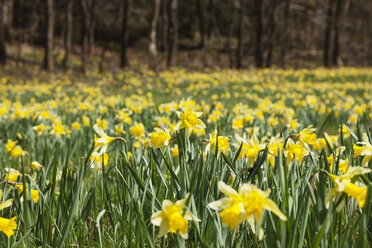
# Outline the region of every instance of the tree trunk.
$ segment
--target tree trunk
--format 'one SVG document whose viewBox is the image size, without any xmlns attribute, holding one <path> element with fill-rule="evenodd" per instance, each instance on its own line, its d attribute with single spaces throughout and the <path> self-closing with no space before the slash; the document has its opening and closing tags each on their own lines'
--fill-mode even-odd
<svg viewBox="0 0 372 248">
<path fill-rule="evenodd" d="M 44 59 L 43 68 L 48 71 L 52 69 L 54 67 L 53 54 L 54 24 L 54 7 L 53 0 L 46 0 L 46 33 L 45 50 L 45 54 Z"/>
<path fill-rule="evenodd" d="M 262 67 L 263 63 L 262 44 L 263 29 L 262 12 L 262 1 L 264 0 L 254 0 L 255 17 L 256 21 L 256 27 L 255 34 L 256 32 L 255 57 L 255 63 L 258 68 Z"/>
<path fill-rule="evenodd" d="M 128 16 L 130 5 L 130 0 L 123 0 L 123 15 L 122 24 L 121 43 L 121 67 L 123 68 L 127 66 L 128 65 L 127 56 L 127 28 Z"/>
<path fill-rule="evenodd" d="M 153 17 L 151 25 L 150 38 L 149 50 L 150 54 L 153 58 L 156 58 L 157 54 L 157 48 L 156 41 L 157 35 L 156 29 L 157 31 L 157 25 L 159 16 L 161 0 L 154 0 L 154 10 Z"/>
<path fill-rule="evenodd" d="M 340 16 L 342 13 L 342 0 L 338 0 L 336 4 L 336 10 L 334 14 L 335 14 L 334 25 L 334 37 L 332 59 L 332 64 L 335 65 L 339 65 L 339 54 L 340 50 L 339 37 L 340 17 Z"/>
<path fill-rule="evenodd" d="M 241 68 L 242 66 L 242 39 L 243 25 L 244 7 L 244 0 L 240 0 L 239 13 L 238 28 L 237 33 L 237 37 L 238 45 L 237 43 L 236 61 L 236 66 L 237 68 Z"/>
<path fill-rule="evenodd" d="M 290 0 L 286 0 L 285 2 L 284 15 L 284 27 L 282 31 L 281 54 L 280 52 L 281 64 L 281 66 L 284 67 L 286 63 L 286 53 L 288 48 L 289 38 L 288 26 L 289 22 L 290 6 Z"/>
<path fill-rule="evenodd" d="M 329 57 L 330 51 L 330 44 L 332 25 L 332 12 L 333 0 L 329 0 L 328 5 L 327 15 L 326 20 L 326 24 L 325 35 L 324 44 L 323 63 L 325 67 L 329 67 L 330 65 Z"/>
<path fill-rule="evenodd" d="M 232 46 L 231 41 L 232 36 L 234 28 L 234 21 L 235 7 L 233 3 L 233 0 L 229 0 L 229 5 L 228 7 L 231 12 L 230 11 L 229 20 L 230 24 L 229 27 L 226 40 L 227 42 L 226 44 L 228 53 L 229 61 L 229 66 L 230 68 L 234 67 L 234 58 Z"/>
<path fill-rule="evenodd" d="M 92 0 L 92 1 L 89 7 L 90 7 L 89 10 L 90 19 L 89 24 L 89 28 L 88 33 L 89 31 L 88 40 L 88 53 L 90 56 L 94 54 L 94 38 L 96 22 L 95 17 L 95 12 L 96 0 Z"/>
<path fill-rule="evenodd" d="M 87 70 L 87 54 L 88 50 L 89 30 L 89 21 L 90 23 L 89 10 L 87 0 L 81 0 L 82 14 L 83 18 L 82 33 L 82 42 L 81 61 L 81 72 L 83 72 L 85 74 Z"/>
<path fill-rule="evenodd" d="M 271 67 L 272 63 L 272 56 L 274 44 L 274 40 L 275 28 L 276 27 L 275 22 L 275 14 L 276 10 L 277 2 L 276 0 L 272 0 L 272 4 L 271 11 L 269 18 L 268 29 L 269 27 L 268 42 L 268 51 L 266 59 L 266 67 Z"/>
<path fill-rule="evenodd" d="M 168 51 L 167 37 L 168 27 L 168 22 L 167 7 L 168 3 L 166 2 L 169 0 L 163 0 L 161 4 L 161 40 L 160 49 L 163 53 L 164 52 Z"/>
<path fill-rule="evenodd" d="M 6 9 L 6 0 L 0 0 L 0 63 L 1 65 L 5 65 L 6 64 L 6 60 L 7 54 L 6 56 L 5 38 L 6 20 L 7 16 Z"/>
<path fill-rule="evenodd" d="M 199 30 L 200 37 L 199 46 L 202 50 L 204 48 L 205 44 L 205 31 L 204 10 L 204 5 L 202 4 L 202 0 L 195 0 L 196 6 L 197 17 Z"/>
<path fill-rule="evenodd" d="M 63 67 L 66 71 L 68 69 L 69 65 L 69 59 L 71 51 L 72 41 L 72 37 L 73 13 L 72 15 L 73 4 L 74 0 L 68 0 L 66 12 L 66 22 L 67 26 L 66 31 L 64 44 L 65 46 L 65 55 L 63 61 Z"/>
<path fill-rule="evenodd" d="M 178 43 L 178 29 L 177 14 L 177 10 L 178 0 L 168 0 L 168 51 L 167 62 L 167 66 L 176 66 L 177 49 Z"/>
</svg>

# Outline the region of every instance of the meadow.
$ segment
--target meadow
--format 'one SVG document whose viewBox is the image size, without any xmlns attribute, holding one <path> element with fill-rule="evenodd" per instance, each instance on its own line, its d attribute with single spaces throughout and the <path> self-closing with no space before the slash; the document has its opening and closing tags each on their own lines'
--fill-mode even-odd
<svg viewBox="0 0 372 248">
<path fill-rule="evenodd" d="M 14 67 L 12 73 L 2 75 L 0 79 L 0 173 L 1 182 L 0 247 L 351 247 L 369 247 L 372 242 L 372 161 L 371 129 L 372 107 L 372 68 L 305 69 L 297 70 L 269 69 L 255 70 L 207 69 L 200 71 L 176 69 L 156 73 L 146 70 L 127 70 L 117 73 L 88 73 L 87 78 L 82 78 L 71 73 L 36 73 L 29 67 L 26 72 Z"/>
</svg>

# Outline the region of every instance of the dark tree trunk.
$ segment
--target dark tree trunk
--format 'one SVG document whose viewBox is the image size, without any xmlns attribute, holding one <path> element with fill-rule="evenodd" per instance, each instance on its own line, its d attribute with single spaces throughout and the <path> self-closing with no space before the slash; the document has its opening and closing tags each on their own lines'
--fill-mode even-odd
<svg viewBox="0 0 372 248">
<path fill-rule="evenodd" d="M 286 54 L 288 47 L 289 37 L 288 26 L 289 22 L 290 6 L 290 0 L 286 0 L 285 2 L 284 15 L 284 24 L 282 32 L 281 52 L 280 54 L 281 60 L 281 66 L 284 67 L 286 63 Z"/>
<path fill-rule="evenodd" d="M 123 0 L 123 14 L 122 23 L 121 42 L 121 57 L 120 55 L 121 61 L 121 67 L 123 68 L 127 66 L 128 66 L 127 55 L 127 45 L 128 47 L 127 40 L 127 34 L 128 36 L 127 27 L 128 17 L 130 5 L 130 0 Z"/>
<path fill-rule="evenodd" d="M 163 0 L 161 6 L 161 40 L 160 49 L 163 53 L 164 52 L 168 51 L 167 34 L 168 30 L 168 16 L 167 12 L 168 0 Z"/>
<path fill-rule="evenodd" d="M 44 69 L 49 71 L 50 70 L 54 67 L 53 54 L 54 31 L 54 7 L 53 0 L 46 0 L 46 34 L 45 49 L 45 53 L 43 67 Z"/>
<path fill-rule="evenodd" d="M 6 64 L 6 60 L 7 54 L 6 56 L 5 37 L 5 28 L 6 30 L 5 21 L 7 16 L 6 9 L 6 0 L 0 0 L 0 63 L 1 65 L 5 65 Z"/>
<path fill-rule="evenodd" d="M 230 23 L 227 35 L 226 44 L 228 53 L 229 61 L 229 66 L 230 68 L 234 67 L 234 56 L 231 41 L 234 28 L 234 21 L 235 7 L 233 3 L 233 0 L 229 0 L 229 5 L 228 7 L 231 12 L 230 13 L 229 18 L 230 16 L 229 21 Z"/>
<path fill-rule="evenodd" d="M 177 14 L 177 10 L 178 0 L 168 0 L 168 51 L 167 62 L 167 66 L 176 66 L 177 51 L 178 41 L 178 27 Z"/>
<path fill-rule="evenodd" d="M 65 48 L 65 56 L 63 60 L 63 67 L 66 71 L 68 69 L 69 65 L 69 59 L 71 51 L 72 41 L 72 33 L 73 17 L 72 13 L 73 5 L 74 0 L 68 0 L 66 12 L 66 25 L 67 23 L 65 38 L 64 42 Z"/>
<path fill-rule="evenodd" d="M 82 42 L 81 61 L 82 61 L 81 66 L 81 72 L 86 73 L 87 67 L 87 57 L 88 43 L 89 37 L 88 39 L 89 33 L 89 23 L 90 19 L 89 15 L 88 0 L 81 0 L 82 12 L 83 19 L 82 32 Z"/>
<path fill-rule="evenodd" d="M 263 62 L 262 45 L 263 28 L 262 13 L 262 1 L 264 0 L 254 0 L 255 17 L 256 21 L 255 34 L 256 32 L 255 53 L 255 61 L 256 67 L 260 68 L 261 67 L 263 66 Z"/>
<path fill-rule="evenodd" d="M 202 50 L 204 48 L 205 44 L 205 29 L 204 12 L 204 5 L 202 2 L 202 0 L 195 0 L 196 6 L 197 17 L 199 30 L 200 37 L 199 46 Z"/>
<path fill-rule="evenodd" d="M 272 0 L 272 4 L 271 11 L 269 18 L 268 29 L 269 29 L 268 38 L 268 51 L 266 59 L 266 67 L 271 67 L 272 63 L 272 56 L 274 44 L 274 37 L 276 25 L 275 24 L 275 15 L 277 3 L 277 0 Z"/>
<path fill-rule="evenodd" d="M 94 54 L 94 38 L 96 22 L 95 17 L 95 12 L 96 0 L 92 0 L 89 11 L 90 19 L 89 24 L 88 47 L 88 53 L 90 56 Z"/>
<path fill-rule="evenodd" d="M 237 36 L 237 42 L 238 40 L 236 55 L 236 66 L 237 68 L 241 68 L 242 66 L 242 38 L 243 26 L 244 8 L 245 1 L 244 0 L 240 0 L 239 13 L 238 25 Z"/>
<path fill-rule="evenodd" d="M 332 12 L 333 0 L 329 0 L 328 5 L 327 15 L 326 20 L 326 27 L 325 32 L 323 58 L 323 63 L 325 67 L 329 67 L 330 65 L 329 57 L 330 53 L 330 42 L 331 38 L 332 22 Z"/>
<path fill-rule="evenodd" d="M 150 54 L 154 59 L 157 55 L 157 38 L 157 26 L 160 10 L 161 0 L 154 0 L 154 11 L 152 20 L 151 24 L 150 39 L 149 50 Z"/>
<path fill-rule="evenodd" d="M 213 32 L 215 28 L 216 24 L 215 15 L 216 17 L 216 4 L 215 0 L 209 0 L 208 11 L 209 15 L 208 16 L 208 23 L 207 32 L 208 40 L 210 40 Z"/>
<path fill-rule="evenodd" d="M 332 58 L 332 64 L 334 65 L 338 65 L 340 49 L 339 38 L 340 19 L 340 15 L 342 14 L 342 6 L 343 0 L 337 0 L 336 7 L 334 22 L 334 36 Z"/>
</svg>

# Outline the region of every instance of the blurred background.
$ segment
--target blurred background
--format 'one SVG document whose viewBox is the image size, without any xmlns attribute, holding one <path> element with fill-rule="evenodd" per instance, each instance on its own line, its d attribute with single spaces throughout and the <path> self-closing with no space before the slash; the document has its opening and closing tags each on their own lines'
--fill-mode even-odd
<svg viewBox="0 0 372 248">
<path fill-rule="evenodd" d="M 237 68 L 266 67 L 293 67 L 372 66 L 372 0 L 210 0 L 0 0 L 0 64 L 35 64 L 46 70 L 73 70 L 85 73 L 87 70 L 112 71 L 127 67 L 144 66 L 155 71 L 177 66 L 186 68 L 201 69 L 208 67 Z"/>
</svg>

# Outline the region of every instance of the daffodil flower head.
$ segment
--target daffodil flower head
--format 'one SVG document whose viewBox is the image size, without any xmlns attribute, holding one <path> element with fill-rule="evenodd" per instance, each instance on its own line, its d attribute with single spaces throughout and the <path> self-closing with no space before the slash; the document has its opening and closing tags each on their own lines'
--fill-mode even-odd
<svg viewBox="0 0 372 248">
<path fill-rule="evenodd" d="M 155 212 L 151 217 L 151 223 L 156 226 L 160 226 L 159 237 L 166 235 L 169 231 L 173 233 L 178 233 L 182 238 L 187 239 L 188 235 L 187 230 L 188 232 L 188 221 L 192 220 L 197 221 L 201 221 L 197 217 L 193 216 L 189 211 L 185 211 L 184 216 L 182 212 L 185 204 L 189 196 L 187 193 L 186 197 L 173 203 L 167 199 L 162 202 L 162 210 Z"/>
<path fill-rule="evenodd" d="M 354 150 L 354 156 L 359 155 L 364 156 L 363 160 L 362 161 L 362 165 L 363 167 L 367 167 L 370 160 L 371 160 L 372 156 L 372 146 L 370 142 L 369 141 L 367 134 L 363 133 L 363 141 L 357 143 L 363 145 L 362 147 L 355 146 L 355 145 L 353 146 Z"/>
<path fill-rule="evenodd" d="M 0 231 L 4 232 L 7 236 L 8 237 L 12 236 L 14 234 L 14 230 L 17 228 L 16 217 L 14 217 L 10 219 L 0 217 Z M 13 201 L 13 199 L 9 199 L 0 204 L 0 211 L 11 206 Z M 3 193 L 2 189 L 1 191 L 0 189 L 0 199 L 2 199 Z"/>
<path fill-rule="evenodd" d="M 199 119 L 198 118 L 204 113 L 200 112 L 195 112 L 191 110 L 190 106 L 189 106 L 183 111 L 185 112 L 179 112 L 177 111 L 178 118 L 180 119 L 176 124 L 174 128 L 175 132 L 185 127 L 187 135 L 190 136 L 191 133 L 193 129 L 198 128 L 205 129 L 206 127 L 204 123 L 204 122 Z"/>
<path fill-rule="evenodd" d="M 115 137 L 111 137 L 106 134 L 102 128 L 97 126 L 98 125 L 94 125 L 94 127 L 93 127 L 95 131 L 99 136 L 99 138 L 95 137 L 94 152 L 98 152 L 98 150 L 100 154 L 102 154 L 106 153 L 107 148 L 110 143 L 116 140 L 116 138 Z"/>
<path fill-rule="evenodd" d="M 350 167 L 345 174 L 339 176 L 332 174 L 327 174 L 335 186 L 328 193 L 325 200 L 325 204 L 326 208 L 329 208 L 330 203 L 336 200 L 339 195 L 338 193 L 344 192 L 349 196 L 351 196 L 357 200 L 360 207 L 364 207 L 365 200 L 367 193 L 368 187 L 360 187 L 351 182 L 351 179 L 356 176 L 362 174 L 370 173 L 371 169 L 358 166 L 356 167 Z"/>
<path fill-rule="evenodd" d="M 278 216 L 281 220 L 286 221 L 287 219 L 285 215 L 280 210 L 276 204 L 272 200 L 267 198 L 270 194 L 270 190 L 264 191 L 249 183 L 242 184 L 239 189 L 238 192 L 221 181 L 218 184 L 219 190 L 228 196 L 217 201 L 209 203 L 208 206 L 213 209 L 218 211 L 223 210 L 219 213 L 223 223 L 233 229 L 245 220 L 247 220 L 254 233 L 256 228 L 255 223 L 258 223 L 259 229 L 258 237 L 261 241 L 263 237 L 263 230 L 261 227 L 262 218 L 264 209 L 271 211 Z"/>
<path fill-rule="evenodd" d="M 168 146 L 170 141 L 171 137 L 168 130 L 166 129 L 163 130 L 159 128 L 154 128 L 155 132 L 153 132 L 149 134 L 150 138 L 150 145 L 155 148 L 160 148 Z"/>
</svg>

